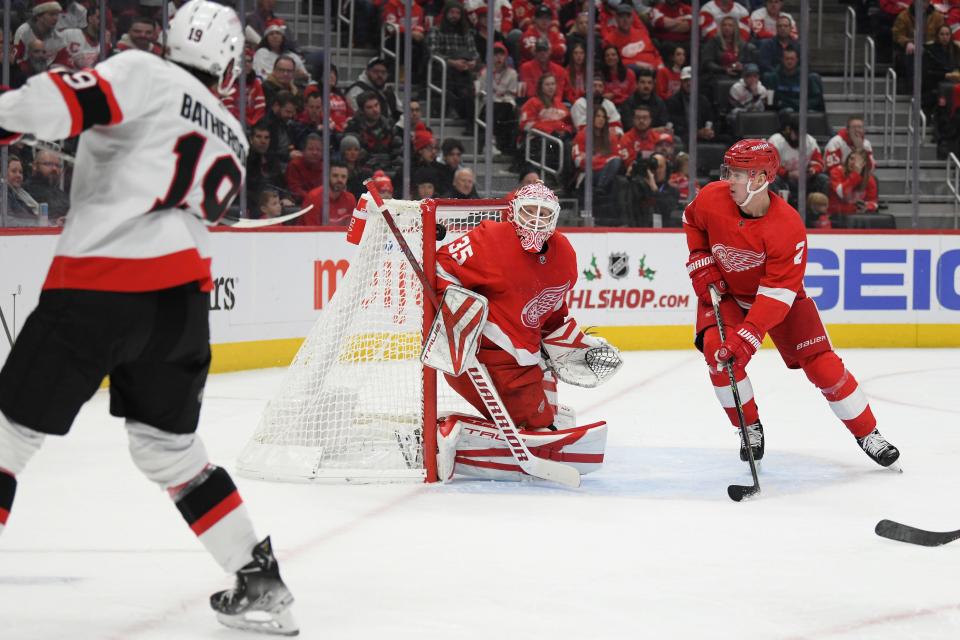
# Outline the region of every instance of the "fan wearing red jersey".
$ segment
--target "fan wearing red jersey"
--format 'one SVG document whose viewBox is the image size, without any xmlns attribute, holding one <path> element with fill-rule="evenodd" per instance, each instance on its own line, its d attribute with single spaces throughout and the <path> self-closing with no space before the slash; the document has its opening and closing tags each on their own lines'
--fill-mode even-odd
<svg viewBox="0 0 960 640">
<path fill-rule="evenodd" d="M 488 298 L 488 320 L 484 326 L 477 358 L 487 369 L 508 414 L 519 428 L 529 431 L 554 431 L 560 438 L 535 444 L 550 450 L 553 459 L 586 464 L 578 469 L 583 473 L 596 469 L 602 461 L 605 432 L 605 423 L 576 427 L 572 413 L 565 409 L 558 412 L 556 379 L 590 388 L 608 380 L 622 365 L 618 352 L 603 339 L 585 334 L 568 312 L 566 296 L 577 280 L 576 254 L 568 239 L 556 229 L 560 206 L 555 194 L 540 181 L 520 188 L 513 197 L 506 222 L 485 221 L 469 233 L 439 249 L 436 256 L 438 289 L 442 293 L 449 285 L 458 285 Z M 495 447 L 509 456 L 504 443 L 491 438 L 492 424 L 487 432 L 477 429 L 476 423 L 456 415 L 440 425 L 438 463 L 441 480 L 448 480 L 456 467 L 459 473 L 499 478 L 518 476 L 518 466 L 493 461 Z M 447 375 L 447 382 L 489 421 L 491 417 L 467 374 L 454 378 Z"/>
<path fill-rule="evenodd" d="M 732 361 L 754 459 L 761 460 L 764 450 L 764 436 L 752 387 L 746 372 L 747 363 L 760 346 L 765 335 L 769 334 L 789 369 L 802 369 L 810 381 L 821 391 L 833 411 L 868 455 L 881 466 L 891 466 L 899 456 L 899 451 L 880 434 L 865 394 L 833 349 L 814 301 L 805 294 L 803 280 L 807 258 L 807 240 L 804 225 L 797 211 L 767 187 L 776 177 L 780 159 L 776 149 L 764 140 L 748 139 L 737 142 L 725 153 L 719 181 L 707 185 L 687 207 L 682 217 L 690 252 L 687 269 L 699 301 L 696 323 L 696 345 L 704 354 L 717 397 L 734 427 L 739 426 L 733 394 L 722 366 Z M 721 316 L 727 326 L 726 341 L 721 343 L 708 289 L 713 285 L 722 295 Z M 747 452 L 741 443 L 741 460 L 747 460 Z"/>
</svg>

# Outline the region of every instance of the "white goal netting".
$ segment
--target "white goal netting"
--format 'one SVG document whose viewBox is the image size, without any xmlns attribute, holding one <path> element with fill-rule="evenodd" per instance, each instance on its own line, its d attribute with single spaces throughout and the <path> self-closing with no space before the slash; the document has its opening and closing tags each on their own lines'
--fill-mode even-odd
<svg viewBox="0 0 960 640">
<path fill-rule="evenodd" d="M 238 472 L 249 477 L 294 481 L 326 480 L 364 482 L 423 480 L 434 456 L 425 453 L 425 422 L 445 411 L 476 413 L 437 376 L 437 393 L 433 393 L 420 362 L 424 320 L 424 299 L 421 285 L 382 217 L 368 219 L 361 243 L 330 303 L 325 306 L 286 374 L 279 394 L 268 403 L 255 433 L 238 458 Z M 454 201 L 420 202 L 392 200 L 386 202 L 411 250 L 431 274 L 435 269 L 431 251 L 424 252 L 424 225 L 441 224 L 446 233 L 438 247 L 459 237 L 486 219 L 500 219 L 505 203 L 498 201 Z M 435 425 L 427 425 L 427 447 L 433 447 Z"/>
</svg>

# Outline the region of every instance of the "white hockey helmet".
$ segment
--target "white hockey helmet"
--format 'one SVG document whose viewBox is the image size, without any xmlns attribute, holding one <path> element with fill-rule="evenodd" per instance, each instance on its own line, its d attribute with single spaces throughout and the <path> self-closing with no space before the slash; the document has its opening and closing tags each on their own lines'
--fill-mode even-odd
<svg viewBox="0 0 960 640">
<path fill-rule="evenodd" d="M 511 203 L 511 209 L 508 216 L 515 228 L 523 249 L 533 253 L 539 253 L 546 242 L 556 229 L 560 208 L 558 197 L 541 180 L 522 187 L 517 191 Z"/>
<path fill-rule="evenodd" d="M 241 72 L 244 38 L 239 18 L 233 9 L 207 0 L 191 0 L 177 10 L 170 22 L 167 36 L 166 59 L 209 74 L 218 79 L 218 90 L 221 95 L 228 95 Z"/>
</svg>

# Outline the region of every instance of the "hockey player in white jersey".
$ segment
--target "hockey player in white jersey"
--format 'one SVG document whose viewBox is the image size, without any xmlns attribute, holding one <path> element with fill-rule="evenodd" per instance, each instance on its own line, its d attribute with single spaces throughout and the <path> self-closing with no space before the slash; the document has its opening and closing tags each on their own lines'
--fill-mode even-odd
<svg viewBox="0 0 960 640">
<path fill-rule="evenodd" d="M 23 88 L 0 95 L 0 143 L 16 140 L 21 133 L 52 140 L 80 134 L 69 213 L 36 309 L 29 317 L 0 374 L 0 531 L 7 522 L 20 473 L 48 435 L 66 435 L 80 408 L 110 374 L 110 413 L 125 418 L 131 456 L 142 473 L 167 491 L 185 520 L 217 562 L 236 577 L 235 587 L 210 597 L 219 620 L 228 626 L 291 636 L 299 632 L 290 610 L 293 598 L 281 579 L 268 537 L 260 541 L 228 471 L 211 464 L 196 430 L 210 360 L 208 306 L 211 277 L 207 226 L 219 221 L 241 187 L 248 148 L 243 129 L 219 100 L 232 86 L 242 66 L 243 35 L 235 11 L 206 0 L 194 0 L 179 9 L 170 24 L 165 59 L 139 51 L 124 52 L 91 69 L 54 71 L 32 77 Z"/>
</svg>

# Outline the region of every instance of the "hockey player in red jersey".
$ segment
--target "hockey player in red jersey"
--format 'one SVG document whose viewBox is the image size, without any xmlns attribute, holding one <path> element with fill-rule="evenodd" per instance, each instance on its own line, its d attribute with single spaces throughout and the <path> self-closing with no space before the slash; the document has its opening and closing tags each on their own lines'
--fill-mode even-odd
<svg viewBox="0 0 960 640">
<path fill-rule="evenodd" d="M 725 153 L 720 180 L 705 186 L 682 215 L 690 253 L 686 267 L 699 300 L 696 324 L 696 345 L 704 354 L 717 398 L 735 427 L 739 425 L 729 378 L 721 365 L 732 361 L 754 459 L 761 460 L 764 450 L 764 436 L 752 387 L 745 369 L 768 333 L 789 369 L 801 369 L 826 398 L 833 412 L 854 436 L 866 454 L 883 467 L 892 465 L 900 452 L 880 434 L 865 394 L 833 349 L 813 300 L 804 291 L 803 280 L 807 258 L 807 241 L 804 224 L 797 211 L 767 188 L 777 175 L 779 157 L 776 149 L 764 140 L 746 139 L 736 143 Z M 709 292 L 711 285 L 723 294 L 721 304 L 722 321 L 727 325 L 726 341 L 721 344 Z M 741 459 L 747 460 L 747 453 L 741 441 Z"/>
<path fill-rule="evenodd" d="M 507 412 L 520 429 L 553 433 L 535 442 L 554 451 L 564 451 L 589 465 L 580 468 L 581 474 L 600 465 L 605 437 L 599 424 L 576 428 L 571 409 L 557 406 L 556 379 L 582 386 L 596 386 L 610 378 L 621 365 L 617 351 L 602 339 L 585 334 L 569 314 L 565 298 L 577 280 L 576 254 L 568 239 L 556 229 L 560 206 L 555 194 L 541 182 L 524 186 L 513 195 L 505 222 L 485 221 L 469 233 L 437 250 L 437 283 L 440 291 L 455 283 L 488 298 L 488 320 L 482 332 L 478 360 L 486 366 Z M 453 472 L 454 455 L 458 472 L 489 477 L 502 477 L 518 470 L 475 452 L 495 447 L 492 424 L 482 433 L 478 423 L 453 419 L 440 426 L 440 478 L 447 481 Z M 446 378 L 448 383 L 487 419 L 491 418 L 467 375 Z M 597 348 L 611 357 L 608 365 L 592 368 L 584 354 Z M 481 443 L 469 454 L 471 440 Z M 563 448 L 576 442 L 573 450 Z M 501 457 L 510 455 L 503 447 Z"/>
<path fill-rule="evenodd" d="M 0 95 L 0 144 L 27 132 L 45 140 L 80 135 L 69 213 L 39 300 L 0 372 L 0 531 L 7 522 L 20 474 L 48 435 L 66 435 L 81 407 L 110 375 L 110 413 L 125 418 L 131 458 L 145 476 L 166 491 L 203 546 L 227 572 L 237 574 L 234 588 L 213 594 L 210 601 L 221 623 L 231 627 L 291 636 L 299 632 L 290 610 L 293 598 L 281 579 L 269 537 L 259 542 L 242 500 L 227 470 L 212 464 L 196 432 L 210 359 L 208 311 L 211 280 L 208 225 L 217 224 L 241 187 L 248 146 L 243 128 L 218 99 L 229 93 L 242 67 L 243 33 L 234 10 L 208 0 L 194 0 L 180 7 L 168 26 L 166 59 L 139 51 L 122 52 L 89 70 L 55 70 L 32 77 L 23 88 Z"/>
</svg>

